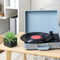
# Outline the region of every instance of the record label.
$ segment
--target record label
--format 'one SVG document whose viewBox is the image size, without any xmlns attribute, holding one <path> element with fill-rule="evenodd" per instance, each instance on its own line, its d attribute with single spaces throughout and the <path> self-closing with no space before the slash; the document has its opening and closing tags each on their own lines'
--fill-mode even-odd
<svg viewBox="0 0 60 60">
<path fill-rule="evenodd" d="M 32 38 L 30 39 L 40 39 L 42 37 L 38 35 L 34 35 L 30 37 Z"/>
</svg>

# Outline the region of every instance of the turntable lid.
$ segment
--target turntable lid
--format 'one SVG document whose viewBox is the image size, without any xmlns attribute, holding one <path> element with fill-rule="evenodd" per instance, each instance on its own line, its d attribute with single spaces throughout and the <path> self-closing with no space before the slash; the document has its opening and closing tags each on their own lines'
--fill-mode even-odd
<svg viewBox="0 0 60 60">
<path fill-rule="evenodd" d="M 58 24 L 59 26 L 58 21 L 58 14 L 57 10 L 46 10 L 42 11 L 44 10 L 40 11 L 41 10 L 37 11 L 31 11 L 33 10 L 29 11 L 25 11 L 25 33 L 36 32 L 43 32 L 48 33 L 49 31 L 53 31 L 54 33 L 58 33 L 59 32 L 58 29 L 59 31 L 58 26 L 59 28 Z"/>
</svg>

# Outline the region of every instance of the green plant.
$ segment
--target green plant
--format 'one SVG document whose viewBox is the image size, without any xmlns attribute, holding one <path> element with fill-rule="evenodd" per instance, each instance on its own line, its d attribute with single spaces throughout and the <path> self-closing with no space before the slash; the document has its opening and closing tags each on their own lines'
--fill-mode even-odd
<svg viewBox="0 0 60 60">
<path fill-rule="evenodd" d="M 4 34 L 4 38 L 3 38 L 5 41 L 6 43 L 7 41 L 11 43 L 12 40 L 12 42 L 16 41 L 15 38 L 16 40 L 15 34 L 12 32 L 8 32 Z"/>
</svg>

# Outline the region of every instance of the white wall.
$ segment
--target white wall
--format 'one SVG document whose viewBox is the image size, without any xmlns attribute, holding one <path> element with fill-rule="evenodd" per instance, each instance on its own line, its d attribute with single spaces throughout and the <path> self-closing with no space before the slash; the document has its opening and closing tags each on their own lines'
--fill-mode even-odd
<svg viewBox="0 0 60 60">
<path fill-rule="evenodd" d="M 58 7 L 60 7 L 59 4 L 60 4 L 60 0 L 31 0 L 31 9 L 37 9 L 42 8 L 46 8 L 47 5 L 53 5 L 51 6 L 56 5 L 54 6 L 58 5 Z"/>
<path fill-rule="evenodd" d="M 30 0 L 19 0 L 19 29 L 20 33 L 22 31 L 24 31 L 24 11 L 26 10 L 30 10 Z"/>
<path fill-rule="evenodd" d="M 9 20 L 0 20 L 0 34 L 4 33 L 8 31 L 9 31 Z"/>
<path fill-rule="evenodd" d="M 39 10 L 39 9 L 44 7 L 44 5 L 52 3 L 51 2 L 51 0 L 31 0 L 31 8 L 32 10 L 36 9 Z"/>
</svg>

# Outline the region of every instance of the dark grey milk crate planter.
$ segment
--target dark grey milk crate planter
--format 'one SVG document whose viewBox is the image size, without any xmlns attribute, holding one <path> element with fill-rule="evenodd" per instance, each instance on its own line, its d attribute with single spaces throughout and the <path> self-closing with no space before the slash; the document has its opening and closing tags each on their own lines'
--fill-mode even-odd
<svg viewBox="0 0 60 60">
<path fill-rule="evenodd" d="M 4 45 L 8 47 L 13 47 L 17 45 L 17 38 L 13 39 L 14 41 L 9 42 L 7 39 L 4 39 Z"/>
</svg>

